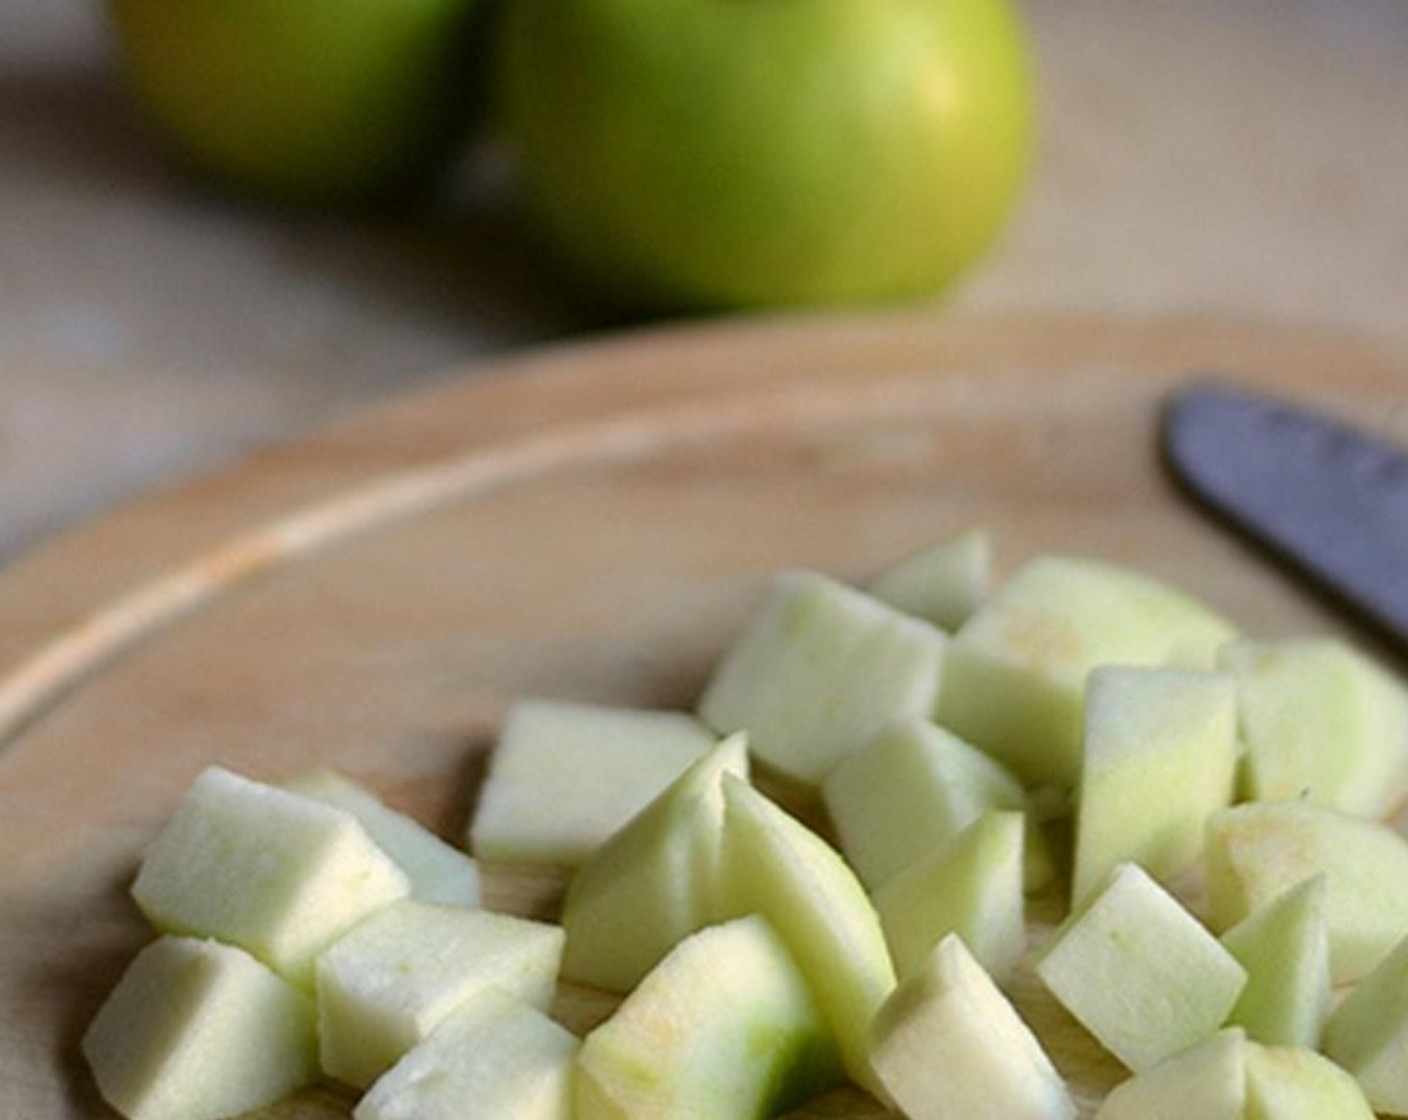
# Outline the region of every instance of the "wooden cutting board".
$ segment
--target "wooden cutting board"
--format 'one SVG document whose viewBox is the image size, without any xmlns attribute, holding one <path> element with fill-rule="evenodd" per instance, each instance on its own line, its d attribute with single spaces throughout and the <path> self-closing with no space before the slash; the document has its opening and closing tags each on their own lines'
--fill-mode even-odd
<svg viewBox="0 0 1408 1120">
<path fill-rule="evenodd" d="M 648 332 L 536 353 L 450 378 L 441 386 L 127 509 L 58 541 L 0 578 L 0 934 L 0 1116 L 17 1120 L 108 1116 L 76 1052 L 81 1031 L 127 961 L 149 936 L 125 894 L 141 849 L 199 769 L 215 761 L 269 780 L 322 763 L 346 770 L 454 839 L 463 835 L 487 747 L 508 704 L 526 695 L 637 705 L 687 705 L 774 569 L 804 565 L 859 579 L 914 547 L 979 522 L 993 529 L 1003 570 L 1040 551 L 1085 552 L 1136 565 L 1197 593 L 1259 635 L 1342 630 L 1326 606 L 1207 521 L 1172 490 L 1158 466 L 1153 435 L 1160 397 L 1191 370 L 1222 370 L 1322 404 L 1398 439 L 1408 434 L 1408 360 L 1361 339 L 1194 319 L 952 318 L 930 315 L 803 319 Z M 1079 1092 L 1086 1114 L 1121 1071 L 1027 978 L 1017 996 Z M 552 914 L 560 880 L 490 871 L 491 903 L 526 914 Z M 275 1118 L 343 1115 L 346 1099 L 318 1090 L 268 1111 Z M 880 1115 L 864 1096 L 842 1091 L 806 1109 L 805 1117 Z M 569 992 L 559 1012 L 575 1028 L 599 1019 L 610 1003 Z"/>
</svg>

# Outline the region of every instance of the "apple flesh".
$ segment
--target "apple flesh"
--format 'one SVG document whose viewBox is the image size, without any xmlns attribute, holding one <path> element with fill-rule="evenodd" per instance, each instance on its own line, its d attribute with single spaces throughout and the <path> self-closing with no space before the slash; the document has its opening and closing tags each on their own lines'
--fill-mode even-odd
<svg viewBox="0 0 1408 1120">
<path fill-rule="evenodd" d="M 1331 1061 L 1307 1048 L 1264 1046 L 1249 1042 L 1246 1049 L 1246 1120 L 1374 1120 L 1374 1113 L 1354 1077 Z"/>
<path fill-rule="evenodd" d="M 552 999 L 563 947 L 561 927 L 487 911 L 404 900 L 380 910 L 325 950 L 316 963 L 316 983 L 321 1063 L 325 1072 L 349 1085 L 364 1089 L 451 1014 L 485 988 L 494 988 L 545 1011 Z"/>
<path fill-rule="evenodd" d="M 536 700 L 514 705 L 492 757 L 469 834 L 470 848 L 480 859 L 580 867 L 595 850 L 716 744 L 716 738 L 689 714 L 664 711 L 645 711 Z"/>
<path fill-rule="evenodd" d="M 586 1036 L 577 1062 L 575 1115 L 580 1120 L 729 1120 L 771 1117 L 838 1083 L 843 1077 L 829 1029 L 807 983 L 778 936 L 763 918 L 753 915 L 703 929 L 682 941 L 626 998 L 612 1016 Z"/>
<path fill-rule="evenodd" d="M 1221 1031 L 1121 1083 L 1110 1092 L 1094 1116 L 1097 1120 L 1246 1120 L 1246 1055 L 1248 1047 L 1243 1029 L 1234 1026 Z"/>
<path fill-rule="evenodd" d="M 599 849 L 574 877 L 565 898 L 562 920 L 566 935 L 562 970 L 564 978 L 617 992 L 628 991 L 688 934 L 719 919 L 724 839 L 724 797 L 721 785 L 726 774 L 747 776 L 748 766 L 745 739 L 740 735 L 725 740 L 691 767 Z"/>
<path fill-rule="evenodd" d="M 351 814 L 293 793 L 244 778 L 214 766 L 199 775 L 184 799 L 147 851 L 131 894 L 153 925 L 166 932 L 216 938 L 242 947 L 300 986 L 311 986 L 314 958 L 331 942 L 375 910 L 409 894 L 409 881 Z"/>
<path fill-rule="evenodd" d="M 1408 843 L 1388 826 L 1301 801 L 1245 803 L 1210 815 L 1206 859 L 1209 919 L 1214 928 L 1226 929 L 1306 879 L 1323 872 L 1326 878 L 1326 903 L 1332 976 L 1336 984 L 1357 979 L 1370 972 L 1408 931 Z"/>
<path fill-rule="evenodd" d="M 1211 666 L 1217 648 L 1233 636 L 1232 626 L 1203 605 L 1158 581 L 1114 565 L 1093 560 L 1051 556 L 1033 560 L 1010 579 L 967 620 L 948 647 L 936 721 L 1003 762 L 1029 786 L 1074 787 L 1080 778 L 1084 684 L 1090 671 L 1103 664 Z"/>
<path fill-rule="evenodd" d="M 478 993 L 410 1051 L 373 1085 L 353 1111 L 354 1120 L 462 1120 L 466 1117 L 492 1117 L 496 1120 L 573 1120 L 571 1090 L 573 1064 L 579 1049 L 579 1039 L 537 1009 L 492 988 Z"/>
<path fill-rule="evenodd" d="M 1252 1041 L 1272 1046 L 1315 1047 L 1331 1002 L 1329 935 L 1325 909 L 1325 877 L 1318 874 L 1282 894 L 1223 934 L 1220 941 L 1247 970 L 1249 980 L 1228 1020 L 1243 1027 Z"/>
<path fill-rule="evenodd" d="M 1396 1116 L 1408 1116 L 1408 938 L 1403 939 L 1376 968 L 1359 983 L 1331 1013 L 1322 1032 L 1321 1047 L 1327 1055 L 1356 1078 L 1371 1106 L 1378 1112 Z"/>
<path fill-rule="evenodd" d="M 1270 643 L 1234 642 L 1219 653 L 1219 663 L 1238 679 L 1242 734 L 1246 753 L 1242 769 L 1246 800 L 1302 799 L 1357 815 L 1379 818 L 1391 811 L 1408 792 L 1408 696 L 1401 683 L 1360 653 L 1338 640 L 1322 639 Z"/>
<path fill-rule="evenodd" d="M 105 1100 L 129 1120 L 215 1120 L 265 1106 L 316 1080 L 318 1074 L 313 1001 L 242 950 L 213 941 L 168 936 L 148 945 L 133 961 L 85 1033 L 81 1047 Z"/>
<path fill-rule="evenodd" d="M 1202 852 L 1208 814 L 1231 803 L 1234 788 L 1237 754 L 1236 694 L 1231 678 L 1216 673 L 1168 668 L 1104 667 L 1090 673 L 1085 700 L 1084 750 L 1077 806 L 1072 897 L 1076 905 L 1108 877 L 1115 865 L 1134 861 L 1160 881 L 1168 881 L 1194 863 Z"/>
<path fill-rule="evenodd" d="M 752 754 L 785 775 L 807 785 L 818 785 L 836 765 L 897 721 L 933 715 L 946 641 L 945 634 L 858 591 L 812 572 L 787 572 L 778 576 L 762 609 L 719 664 L 698 706 L 701 720 L 723 734 L 746 729 Z"/>
<path fill-rule="evenodd" d="M 1137 865 L 1123 863 L 1112 872 L 1106 883 L 1066 920 L 1038 955 L 1036 974 L 1061 1003 L 1119 1060 L 1136 1072 L 1155 1065 L 1212 1033 L 1226 1020 L 1247 980 L 1244 968 L 1183 906 Z"/>
<path fill-rule="evenodd" d="M 940 941 L 919 969 L 900 983 L 877 1012 L 871 1028 L 871 1063 L 889 1095 L 910 1120 L 1072 1120 L 1078 1113 L 1062 1079 L 1035 1036 L 955 933 Z"/>
<path fill-rule="evenodd" d="M 919 970 L 937 944 L 951 933 L 958 934 L 980 964 L 999 984 L 1008 981 L 1025 949 L 1023 874 L 1024 819 L 1022 813 L 993 811 L 979 818 L 953 839 L 887 882 L 871 896 L 901 980 Z"/>
<path fill-rule="evenodd" d="M 907 557 L 877 575 L 868 586 L 869 593 L 900 610 L 927 620 L 945 631 L 956 631 L 988 596 L 991 580 L 992 558 L 991 538 L 985 530 L 979 528 L 930 546 Z"/>
<path fill-rule="evenodd" d="M 426 901 L 473 907 L 480 903 L 480 881 L 478 867 L 468 855 L 445 842 L 408 816 L 390 809 L 368 790 L 342 775 L 330 770 L 321 770 L 302 775 L 283 784 L 283 788 L 343 810 L 355 817 L 373 840 L 400 868 L 409 880 L 411 896 Z"/>
</svg>

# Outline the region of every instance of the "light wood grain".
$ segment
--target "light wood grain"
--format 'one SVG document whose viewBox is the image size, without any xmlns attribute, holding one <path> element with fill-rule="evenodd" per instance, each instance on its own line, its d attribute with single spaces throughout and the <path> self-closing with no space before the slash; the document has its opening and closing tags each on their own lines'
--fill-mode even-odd
<svg viewBox="0 0 1408 1120">
<path fill-rule="evenodd" d="M 654 333 L 534 354 L 402 402 L 76 531 L 0 579 L 0 691 L 7 731 L 0 770 L 0 1116 L 105 1117 L 75 1048 L 83 1026 L 147 932 L 124 894 L 141 849 L 197 770 L 214 760 L 266 779 L 319 763 L 345 768 L 449 836 L 462 836 L 486 748 L 507 705 L 524 694 L 639 704 L 688 704 L 771 570 L 800 564 L 858 578 L 924 541 L 981 521 L 993 528 L 1004 568 L 1040 551 L 1082 551 L 1136 564 L 1198 593 L 1258 634 L 1342 629 L 1320 602 L 1216 529 L 1172 492 L 1157 464 L 1152 438 L 1159 398 L 1191 368 L 1221 368 L 1322 403 L 1397 437 L 1408 422 L 1408 363 L 1358 339 L 1208 321 L 1013 317 L 939 320 L 932 317 L 833 318 Z M 1080 1091 L 1086 1114 L 1120 1072 L 1026 977 L 1017 997 Z M 560 879 L 490 871 L 492 903 L 521 913 L 552 914 Z M 280 1119 L 343 1114 L 341 1095 L 319 1091 L 270 1111 Z M 604 1015 L 610 1003 L 585 992 L 566 992 L 559 1012 L 579 1028 Z M 801 1115 L 859 1117 L 879 1114 L 859 1093 L 837 1093 Z"/>
</svg>

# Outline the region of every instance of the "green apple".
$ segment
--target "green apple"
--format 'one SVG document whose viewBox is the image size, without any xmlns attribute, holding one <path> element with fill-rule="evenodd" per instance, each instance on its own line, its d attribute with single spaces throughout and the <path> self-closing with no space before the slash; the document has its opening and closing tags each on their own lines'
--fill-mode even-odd
<svg viewBox="0 0 1408 1120">
<path fill-rule="evenodd" d="M 1242 778 L 1247 800 L 1303 799 L 1374 819 L 1391 811 L 1408 792 L 1408 694 L 1401 683 L 1360 653 L 1340 641 L 1321 639 L 1269 643 L 1235 642 L 1220 652 L 1219 663 L 1239 680 L 1241 728 L 1246 750 Z"/>
<path fill-rule="evenodd" d="M 938 942 L 951 933 L 958 933 L 983 968 L 1000 983 L 1008 981 L 1025 949 L 1023 870 L 1024 819 L 1021 813 L 994 810 L 977 819 L 957 836 L 885 883 L 871 896 L 900 978 L 914 974 Z"/>
<path fill-rule="evenodd" d="M 495 989 L 485 989 L 464 1004 L 404 1056 L 372 1086 L 353 1111 L 353 1120 L 462 1120 L 466 1117 L 491 1117 L 495 1120 L 573 1120 L 571 1093 L 573 1064 L 581 1045 L 576 1037 L 537 1009 Z"/>
<path fill-rule="evenodd" d="M 618 832 L 576 873 L 567 891 L 562 918 L 566 936 L 562 972 L 567 979 L 617 992 L 627 992 L 685 936 L 720 918 L 725 808 L 721 785 L 726 774 L 744 775 L 749 771 L 744 736 L 726 739 L 691 767 Z"/>
<path fill-rule="evenodd" d="M 1026 58 L 1014 13 L 1004 0 L 812 0 L 804 5 L 632 0 L 520 0 L 508 6 L 502 34 L 499 94 L 507 133 L 519 150 L 524 180 L 547 234 L 578 269 L 626 301 L 668 305 L 715 306 L 818 303 L 911 297 L 934 292 L 970 263 L 993 238 L 1012 204 L 1027 165 L 1031 110 Z"/>
<path fill-rule="evenodd" d="M 325 947 L 372 912 L 409 894 L 409 880 L 351 814 L 306 797 L 241 777 L 217 766 L 203 770 L 147 851 L 131 894 L 158 930 L 219 939 L 243 947 L 299 986 L 312 985 L 314 959 Z"/>
<path fill-rule="evenodd" d="M 715 745 L 716 738 L 693 717 L 679 712 L 634 710 L 531 699 L 514 705 L 492 756 L 469 833 L 470 849 L 483 860 L 580 866 L 601 844 L 663 791 L 680 774 Z"/>
<path fill-rule="evenodd" d="M 816 573 L 793 571 L 778 575 L 763 606 L 716 669 L 697 707 L 702 721 L 723 734 L 746 729 L 752 754 L 787 776 L 805 784 L 818 785 L 836 765 L 898 720 L 931 717 L 938 691 L 946 637 L 941 631 L 858 591 Z"/>
<path fill-rule="evenodd" d="M 877 1012 L 871 1028 L 871 1062 L 893 1100 L 910 1120 L 1073 1120 L 1078 1111 L 1062 1079 L 1036 1037 L 955 933 L 941 940 L 914 974 L 901 982 Z"/>
<path fill-rule="evenodd" d="M 1326 907 L 1332 976 L 1336 983 L 1358 979 L 1373 969 L 1408 931 L 1408 841 L 1385 825 L 1301 801 L 1249 802 L 1210 815 L 1206 853 L 1208 917 L 1214 928 L 1226 930 L 1304 880 L 1323 872 L 1326 878 Z"/>
<path fill-rule="evenodd" d="M 1090 670 L 1102 665 L 1180 665 L 1193 668 L 1210 667 L 1216 650 L 1234 634 L 1230 625 L 1203 605 L 1154 579 L 1108 563 L 1078 558 L 1042 557 L 1022 568 L 971 616 L 948 646 L 936 721 L 998 758 L 1029 784 L 1073 788 L 1081 776 L 1084 685 Z"/>
<path fill-rule="evenodd" d="M 486 29 L 478 26 L 484 7 L 480 0 L 107 0 L 125 74 L 153 120 L 194 164 L 240 187 L 295 200 L 345 202 L 397 190 L 445 163 L 471 114 L 470 81 L 481 68 L 474 54 Z"/>
<path fill-rule="evenodd" d="M 561 927 L 482 910 L 405 900 L 378 911 L 330 946 L 318 958 L 315 969 L 321 1063 L 325 1072 L 350 1086 L 365 1088 L 476 993 L 492 987 L 545 1011 L 553 997 L 563 946 Z"/>
<path fill-rule="evenodd" d="M 918 616 L 949 632 L 957 630 L 987 597 L 991 580 L 992 558 L 991 538 L 986 530 L 977 528 L 955 537 L 941 541 L 906 557 L 877 575 L 868 586 L 869 593 L 901 610 Z"/>
<path fill-rule="evenodd" d="M 821 1011 L 834 1035 L 847 1073 L 857 1084 L 878 1094 L 882 1091 L 869 1065 L 867 1033 L 871 1017 L 897 981 L 878 917 L 861 884 L 837 852 L 813 832 L 736 776 L 724 775 L 725 818 L 722 902 L 725 915 L 762 914 L 779 934 L 816 995 Z"/>
<path fill-rule="evenodd" d="M 446 843 L 410 817 L 389 808 L 364 787 L 331 770 L 320 770 L 304 774 L 284 783 L 283 788 L 343 810 L 355 817 L 374 841 L 400 868 L 409 879 L 411 895 L 424 901 L 476 907 L 480 901 L 480 881 L 478 867 L 468 855 Z"/>
<path fill-rule="evenodd" d="M 683 940 L 626 998 L 616 1011 L 585 1038 L 577 1063 L 575 1116 L 580 1120 L 734 1120 L 772 1117 L 841 1082 L 843 1075 L 829 1030 L 807 983 L 778 936 L 763 918 L 754 915 L 706 928 Z"/>
<path fill-rule="evenodd" d="M 1155 1065 L 1215 1031 L 1226 1020 L 1247 980 L 1244 968 L 1183 906 L 1136 864 L 1122 864 L 1112 872 L 1104 886 L 1074 911 L 1039 952 L 1035 971 L 1048 990 L 1116 1057 L 1136 1073 Z"/>
<path fill-rule="evenodd" d="M 272 1103 L 318 1078 L 313 1001 L 240 949 L 210 941 L 167 936 L 146 947 L 133 961 L 83 1036 L 82 1049 L 104 1098 L 128 1120 L 218 1120 Z"/>
<path fill-rule="evenodd" d="M 1091 672 L 1086 688 L 1084 746 L 1076 821 L 1072 896 L 1076 905 L 1102 882 L 1118 863 L 1136 862 L 1158 880 L 1167 881 L 1195 862 L 1203 849 L 1206 816 L 1232 801 L 1237 761 L 1236 692 L 1230 677 L 1205 671 L 1158 668 L 1103 667 Z"/>
<path fill-rule="evenodd" d="M 1374 1120 L 1374 1113 L 1354 1077 L 1331 1061 L 1307 1048 L 1265 1046 L 1249 1042 L 1246 1049 L 1246 1120 Z"/>
<path fill-rule="evenodd" d="M 1114 1087 L 1095 1114 L 1095 1120 L 1246 1120 L 1246 1038 L 1242 1028 L 1226 1028 Z"/>
<path fill-rule="evenodd" d="M 1248 972 L 1248 982 L 1228 1020 L 1245 1028 L 1251 1040 L 1273 1046 L 1315 1047 L 1330 1007 L 1331 987 L 1329 939 L 1325 908 L 1326 878 L 1321 873 L 1286 891 L 1222 935 L 1221 941 Z"/>
<path fill-rule="evenodd" d="M 1375 1111 L 1397 1116 L 1408 1116 L 1408 937 L 1404 938 L 1374 970 L 1355 986 L 1330 1015 L 1322 1032 L 1321 1047 L 1329 1057 L 1356 1077 Z"/>
</svg>

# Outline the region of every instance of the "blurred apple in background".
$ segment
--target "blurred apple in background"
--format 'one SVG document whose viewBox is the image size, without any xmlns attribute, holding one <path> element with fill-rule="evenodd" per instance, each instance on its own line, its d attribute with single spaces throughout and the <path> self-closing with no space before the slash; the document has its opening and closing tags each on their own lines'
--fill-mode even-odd
<svg viewBox="0 0 1408 1120">
<path fill-rule="evenodd" d="M 502 122 L 518 153 L 533 212 L 574 269 L 625 304 L 665 308 L 839 303 L 916 297 L 941 290 L 993 241 L 1013 205 L 1029 160 L 1032 99 L 1019 20 L 1006 0 L 510 0 L 497 44 Z"/>
<path fill-rule="evenodd" d="M 344 203 L 397 192 L 431 175 L 455 153 L 456 144 L 473 117 L 473 83 L 485 67 L 473 58 L 483 39 L 481 0 L 109 0 L 109 11 L 128 78 L 156 123 L 196 165 L 233 185 L 294 201 Z"/>
</svg>

